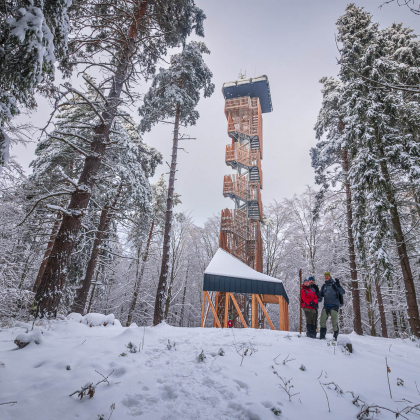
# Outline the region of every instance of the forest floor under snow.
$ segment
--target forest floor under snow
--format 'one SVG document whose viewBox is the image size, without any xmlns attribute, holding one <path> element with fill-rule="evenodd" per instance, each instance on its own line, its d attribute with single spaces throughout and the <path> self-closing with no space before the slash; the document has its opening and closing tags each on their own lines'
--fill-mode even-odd
<svg viewBox="0 0 420 420">
<path fill-rule="evenodd" d="M 156 327 L 121 327 L 117 320 L 114 325 L 90 327 L 74 320 L 61 320 L 34 327 L 41 332 L 39 345 L 34 342 L 19 350 L 14 343 L 16 336 L 27 331 L 31 324 L 19 323 L 0 330 L 0 403 L 17 402 L 0 406 L 0 419 L 39 420 L 80 419 L 84 420 L 165 419 L 312 419 L 356 419 L 363 406 L 374 404 L 382 407 L 375 418 L 384 419 L 395 419 L 395 414 L 386 410 L 400 411 L 405 407 L 420 404 L 420 397 L 415 381 L 420 385 L 420 341 L 351 336 L 354 351 L 350 355 L 341 345 L 333 346 L 331 341 L 313 340 L 292 332 L 248 329 L 227 329 L 175 328 L 164 324 Z M 80 399 L 73 392 L 102 380 L 103 376 L 109 379 L 97 385 L 92 399 L 87 395 Z M 420 412 L 415 409 L 409 413 L 402 413 L 401 418 L 417 419 Z M 394 398 L 390 397 L 385 357 L 390 368 L 389 383 Z M 141 350 L 133 353 L 126 347 L 130 342 Z M 283 388 L 293 385 L 291 401 Z M 373 418 L 373 412 L 360 418 Z M 352 403 L 358 396 L 363 402 Z M 206 357 L 199 361 L 200 352 Z M 283 364 L 287 357 L 292 360 Z"/>
</svg>

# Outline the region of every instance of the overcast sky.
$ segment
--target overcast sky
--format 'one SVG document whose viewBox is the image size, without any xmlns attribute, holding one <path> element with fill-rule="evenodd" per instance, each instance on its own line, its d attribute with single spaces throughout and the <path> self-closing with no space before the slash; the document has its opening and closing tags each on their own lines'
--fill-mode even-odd
<svg viewBox="0 0 420 420">
<path fill-rule="evenodd" d="M 221 89 L 224 82 L 236 80 L 241 69 L 249 77 L 265 74 L 269 79 L 274 112 L 263 114 L 264 146 L 264 157 L 262 164 L 264 178 L 263 203 L 290 197 L 302 192 L 306 185 L 314 185 L 314 174 L 310 163 L 309 150 L 316 143 L 313 129 L 321 103 L 321 97 L 319 79 L 323 76 L 335 76 L 338 71 L 337 61 L 338 53 L 334 38 L 337 18 L 343 14 L 348 1 L 336 0 L 307 0 L 297 1 L 275 0 L 196 0 L 197 5 L 204 9 L 206 15 L 204 40 L 212 53 L 205 59 L 214 76 L 215 92 L 211 98 L 201 100 L 198 107 L 201 116 L 196 126 L 185 131 L 197 141 L 184 141 L 188 154 L 180 151 L 175 189 L 181 195 L 182 203 L 176 210 L 191 211 L 196 223 L 201 224 L 209 217 L 227 207 L 233 208 L 233 202 L 222 195 L 223 175 L 231 172 L 224 162 L 225 145 L 231 141 L 227 135 L 227 123 L 224 114 L 224 101 Z M 406 8 L 391 4 L 380 9 L 383 0 L 363 0 L 355 3 L 372 13 L 374 21 L 385 27 L 394 22 L 402 22 L 420 34 L 420 16 L 415 16 Z M 165 161 L 170 161 L 171 145 L 171 126 L 156 126 L 143 137 L 145 141 L 163 153 Z M 35 143 L 24 148 L 20 145 L 11 151 L 26 169 L 34 156 Z M 34 125 L 40 127 L 45 123 L 51 110 L 46 101 L 41 99 L 38 111 L 30 116 Z M 165 164 L 158 168 L 154 181 L 169 168 Z"/>
</svg>

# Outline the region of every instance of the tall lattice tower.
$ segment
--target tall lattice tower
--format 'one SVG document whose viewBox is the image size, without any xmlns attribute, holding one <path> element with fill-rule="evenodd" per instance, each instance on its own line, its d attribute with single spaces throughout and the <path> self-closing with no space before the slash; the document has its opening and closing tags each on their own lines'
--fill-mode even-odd
<svg viewBox="0 0 420 420">
<path fill-rule="evenodd" d="M 263 157 L 263 126 L 262 114 L 272 111 L 271 95 L 267 76 L 261 76 L 247 79 L 240 76 L 240 80 L 224 83 L 222 90 L 225 100 L 225 113 L 228 124 L 228 135 L 232 139 L 232 143 L 226 146 L 225 162 L 237 173 L 224 176 L 223 195 L 232 199 L 235 204 L 235 208 L 222 210 L 219 246 L 257 271 L 262 272 L 263 265 L 262 252 L 262 241 L 260 227 L 262 216 L 261 190 L 263 186 L 263 176 L 261 166 L 261 161 Z"/>
</svg>

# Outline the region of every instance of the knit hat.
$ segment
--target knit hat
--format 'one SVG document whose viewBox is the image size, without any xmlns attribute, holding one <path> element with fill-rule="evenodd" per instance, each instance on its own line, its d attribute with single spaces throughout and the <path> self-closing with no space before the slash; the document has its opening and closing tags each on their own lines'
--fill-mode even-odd
<svg viewBox="0 0 420 420">
<path fill-rule="evenodd" d="M 311 275 L 308 279 L 308 281 L 312 280 L 315 281 L 314 277 L 312 276 Z"/>
<path fill-rule="evenodd" d="M 330 272 L 325 272 L 324 275 L 325 277 L 327 275 L 331 277 Z"/>
<path fill-rule="evenodd" d="M 310 281 L 308 279 L 304 279 L 303 282 L 304 283 Z"/>
</svg>

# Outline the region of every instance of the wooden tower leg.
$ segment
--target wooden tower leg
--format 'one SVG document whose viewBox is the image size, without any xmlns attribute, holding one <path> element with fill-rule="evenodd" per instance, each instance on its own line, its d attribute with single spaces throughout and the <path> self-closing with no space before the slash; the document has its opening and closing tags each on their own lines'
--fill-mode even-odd
<svg viewBox="0 0 420 420">
<path fill-rule="evenodd" d="M 252 294 L 251 315 L 251 327 L 254 328 L 255 328 L 255 296 L 256 295 Z"/>
<path fill-rule="evenodd" d="M 225 306 L 224 323 L 224 328 L 227 328 L 228 324 L 228 319 L 229 299 L 230 293 L 228 292 L 226 292 L 225 297 Z"/>
<path fill-rule="evenodd" d="M 215 308 L 217 314 L 218 312 L 219 297 L 219 293 L 217 290 L 215 300 Z M 216 327 L 216 320 L 214 320 L 213 327 Z"/>
<path fill-rule="evenodd" d="M 204 327 L 204 320 L 205 304 L 205 295 L 203 291 L 202 306 L 201 323 L 201 327 Z"/>
<path fill-rule="evenodd" d="M 286 331 L 289 331 L 289 320 L 288 305 L 284 298 L 283 297 L 284 302 L 284 306 L 285 310 L 284 309 L 286 324 Z"/>
</svg>

